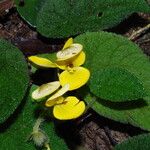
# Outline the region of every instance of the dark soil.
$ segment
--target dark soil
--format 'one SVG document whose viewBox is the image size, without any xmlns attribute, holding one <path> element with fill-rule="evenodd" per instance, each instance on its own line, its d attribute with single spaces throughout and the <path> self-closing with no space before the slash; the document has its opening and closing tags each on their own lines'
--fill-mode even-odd
<svg viewBox="0 0 150 150">
<path fill-rule="evenodd" d="M 76 149 L 81 150 L 112 150 L 115 145 L 128 138 L 128 137 L 136 135 L 145 132 L 138 128 L 128 125 L 123 124 L 110 120 L 98 115 L 93 110 L 89 110 L 87 114 L 78 119 L 73 122 L 65 123 L 61 126 L 63 133 L 62 133 L 69 145 L 71 150 Z M 24 22 L 18 14 L 16 10 L 13 6 L 10 0 L 6 0 L 10 5 L 6 5 L 0 3 L 0 37 L 4 38 L 10 41 L 15 45 L 23 52 L 25 56 L 56 51 L 60 49 L 64 43 L 65 39 L 60 40 L 48 39 L 44 38 L 40 35 L 32 28 Z M 108 30 L 110 32 L 114 32 L 122 35 L 128 37 L 134 32 L 142 27 L 146 25 L 150 22 L 150 15 L 142 14 L 133 14 L 133 15 L 118 25 L 118 26 Z M 133 40 L 138 44 L 147 55 L 150 55 L 150 32 L 148 31 L 144 33 L 139 37 Z M 45 72 L 43 72 L 38 75 L 44 75 L 48 74 Z M 9 12 L 5 10 L 10 8 Z M 33 80 L 37 80 L 35 77 Z M 81 145 L 78 148 L 77 145 Z"/>
</svg>

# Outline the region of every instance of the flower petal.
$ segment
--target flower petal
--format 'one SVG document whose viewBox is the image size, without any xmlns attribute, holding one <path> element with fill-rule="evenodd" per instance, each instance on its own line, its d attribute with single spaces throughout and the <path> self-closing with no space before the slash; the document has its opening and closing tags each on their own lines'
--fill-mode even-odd
<svg viewBox="0 0 150 150">
<path fill-rule="evenodd" d="M 45 58 L 40 57 L 36 56 L 31 56 L 29 57 L 28 58 L 28 59 L 31 63 L 37 67 L 51 68 L 56 68 L 57 66 L 58 65 Z"/>
<path fill-rule="evenodd" d="M 85 61 L 86 56 L 84 52 L 82 50 L 80 54 L 78 54 L 80 55 L 76 57 L 78 58 L 76 58 L 72 61 L 72 65 L 75 67 L 77 67 L 83 65 Z"/>
<path fill-rule="evenodd" d="M 68 48 L 72 43 L 73 45 L 73 38 L 69 38 L 66 42 L 64 46 L 63 45 L 63 49 L 64 49 Z"/>
<path fill-rule="evenodd" d="M 55 105 L 58 104 L 63 103 L 64 99 L 65 98 L 61 96 L 57 98 L 52 100 L 46 101 L 45 105 L 46 107 L 50 107 Z"/>
<path fill-rule="evenodd" d="M 69 84 L 65 84 L 62 88 L 58 90 L 55 94 L 50 97 L 47 101 L 48 102 L 61 96 L 66 93 L 69 89 L 70 85 L 69 87 Z"/>
<path fill-rule="evenodd" d="M 71 59 L 67 61 L 61 61 L 57 60 L 56 62 L 58 66 L 58 68 L 63 69 L 61 70 L 66 70 L 69 65 L 73 65 L 71 66 L 76 67 L 83 65 L 81 64 L 84 64 L 86 56 L 84 52 L 82 50 L 81 53 L 74 58 Z"/>
<path fill-rule="evenodd" d="M 85 84 L 86 84 L 90 76 L 90 74 L 89 70 L 83 67 L 76 67 L 72 68 L 72 71 L 70 71 L 66 70 L 62 72 L 59 76 L 59 80 L 62 86 L 63 86 L 68 83 L 70 86 L 69 91 L 74 90 L 79 88 Z"/>
<path fill-rule="evenodd" d="M 60 86 L 60 82 L 58 81 L 53 81 L 55 82 L 50 82 L 46 84 L 44 84 L 39 87 L 34 91 L 32 93 L 32 98 L 36 100 L 39 100 L 51 94 L 57 90 Z"/>
<path fill-rule="evenodd" d="M 83 101 L 79 101 L 76 97 L 72 96 L 70 96 L 66 98 L 63 102 L 64 103 L 59 104 L 54 106 L 53 111 L 53 113 L 54 117 L 60 120 L 68 120 L 77 118 L 83 114 L 85 110 L 85 103 Z"/>
<path fill-rule="evenodd" d="M 67 60 L 72 58 L 76 56 L 82 51 L 83 47 L 81 44 L 75 43 L 77 44 L 71 44 L 69 47 L 58 52 L 57 53 L 56 55 L 59 61 Z"/>
</svg>

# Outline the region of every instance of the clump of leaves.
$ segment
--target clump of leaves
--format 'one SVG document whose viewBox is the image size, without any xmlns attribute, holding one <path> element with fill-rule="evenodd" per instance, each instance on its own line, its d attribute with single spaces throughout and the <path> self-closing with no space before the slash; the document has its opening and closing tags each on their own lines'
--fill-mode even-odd
<svg viewBox="0 0 150 150">
<path fill-rule="evenodd" d="M 143 129 L 150 130 L 150 120 L 148 116 L 150 115 L 149 111 L 150 97 L 150 86 L 149 82 L 150 70 L 150 65 L 149 58 L 143 54 L 139 47 L 130 41 L 123 37 L 114 34 L 103 32 L 94 32 L 92 33 L 88 33 L 78 36 L 75 40 L 83 45 L 87 58 L 85 65 L 91 72 L 91 77 L 88 86 L 83 88 L 79 93 L 80 95 L 89 105 L 92 108 L 101 115 L 118 121 L 131 124 L 142 128 Z"/>
<path fill-rule="evenodd" d="M 14 46 L 10 43 L 3 39 L 0 39 L 0 66 L 1 70 L 0 75 L 0 102 L 1 106 L 0 115 L 0 128 L 1 126 L 0 135 L 0 139 L 1 149 L 3 150 L 7 149 L 8 150 L 14 150 L 18 149 L 27 150 L 25 149 L 31 150 L 35 149 L 35 145 L 41 148 L 39 149 L 47 148 L 47 150 L 51 148 L 54 149 L 59 149 L 61 146 L 61 149 L 66 150 L 68 149 L 64 141 L 56 133 L 54 125 L 51 120 L 46 118 L 46 114 L 40 117 L 44 110 L 32 104 L 31 96 L 30 94 L 36 87 L 32 86 L 31 90 L 28 94 L 27 90 L 29 82 L 28 67 L 25 59 L 22 53 Z M 34 144 L 31 144 L 28 140 L 33 138 Z M 34 124 L 35 121 L 35 126 Z"/>
<path fill-rule="evenodd" d="M 120 22 L 125 18 L 131 14 L 135 12 L 150 12 L 150 8 L 145 0 L 104 0 L 92 0 L 94 1 L 88 0 L 73 1 L 67 0 L 46 0 L 42 1 L 38 0 L 26 0 L 23 6 L 19 6 L 19 0 L 15 0 L 16 2 L 17 7 L 18 11 L 23 18 L 31 25 L 35 27 L 37 27 L 37 31 L 43 35 L 47 37 L 54 38 L 58 38 L 67 37 L 71 35 L 75 35 L 88 31 L 96 31 L 106 29 L 114 26 Z"/>
<path fill-rule="evenodd" d="M 0 95 L 2 95 L 2 107 L 1 111 L 2 121 L 0 138 L 2 149 L 10 149 L 14 150 L 19 147 L 21 149 L 32 149 L 36 148 L 31 144 L 24 141 L 28 136 L 33 140 L 35 145 L 41 148 L 46 148 L 59 149 L 60 147 L 65 150 L 68 149 L 64 141 L 59 137 L 55 131 L 54 124 L 48 121 L 49 119 L 44 122 L 44 118 L 50 117 L 52 115 L 50 109 L 52 106 L 54 117 L 60 120 L 74 119 L 82 115 L 85 109 L 85 105 L 83 101 L 79 101 L 75 96 L 79 97 L 86 102 L 88 106 L 95 110 L 99 114 L 117 121 L 125 123 L 128 123 L 146 130 L 150 130 L 149 107 L 150 109 L 150 85 L 149 87 L 150 65 L 149 58 L 142 53 L 141 49 L 130 41 L 123 37 L 115 34 L 104 32 L 91 32 L 75 37 L 74 44 L 72 39 L 69 39 L 64 46 L 62 50 L 54 54 L 44 54 L 36 56 L 32 56 L 28 58 L 32 63 L 40 68 L 58 68 L 64 70 L 58 74 L 59 81 L 51 83 L 45 84 L 37 88 L 37 86 L 31 88 L 32 96 L 34 98 L 34 102 L 38 102 L 40 108 L 45 115 L 41 119 L 37 118 L 37 107 L 31 103 L 31 96 L 30 94 L 22 101 L 28 86 L 28 76 L 26 63 L 21 53 L 13 46 L 4 40 L 0 40 L 1 56 L 1 76 L 3 88 L 0 88 Z M 67 91 L 77 90 L 74 96 L 67 97 Z M 50 108 L 42 108 L 43 104 Z M 13 104 L 8 105 L 10 102 L 10 97 Z M 80 66 L 84 64 L 87 69 Z M 8 122 L 10 126 L 5 126 Z M 87 85 L 86 82 L 90 79 Z M 3 141 L 7 139 L 8 142 Z M 59 88 L 61 84 L 62 88 Z"/>
<path fill-rule="evenodd" d="M 37 117 L 41 109 L 32 103 L 30 94 L 24 100 L 21 104 L 17 110 L 11 117 L 8 121 L 3 124 L 1 124 L 0 139 L 1 150 L 14 150 L 18 149 L 25 150 L 35 150 L 35 148 L 34 144 L 38 145 L 37 146 L 41 145 L 40 149 L 51 148 L 49 149 L 55 150 L 59 149 L 61 147 L 62 150 L 68 150 L 68 149 L 63 139 L 59 137 L 56 133 L 55 129 L 54 124 L 50 119 L 46 120 L 40 124 L 38 120 L 39 118 Z M 36 121 L 35 127 L 36 126 L 37 130 L 32 131 L 33 126 Z M 33 137 L 35 144 L 31 143 L 30 139 L 32 139 Z M 46 142 L 44 146 L 42 146 L 43 140 Z M 30 93 L 32 92 L 34 88 L 32 87 L 30 91 Z M 45 133 L 47 134 L 46 137 L 45 137 Z M 48 138 L 49 139 L 44 139 L 42 138 Z M 49 144 L 48 148 L 47 144 Z M 5 125 L 8 124 L 8 126 Z M 32 133 L 31 135 L 29 134 Z"/>
</svg>

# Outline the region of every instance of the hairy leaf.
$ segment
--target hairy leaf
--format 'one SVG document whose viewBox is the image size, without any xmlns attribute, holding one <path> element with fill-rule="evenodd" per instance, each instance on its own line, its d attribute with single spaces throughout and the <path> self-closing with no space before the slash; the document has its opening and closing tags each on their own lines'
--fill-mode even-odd
<svg viewBox="0 0 150 150">
<path fill-rule="evenodd" d="M 117 145 L 114 149 L 115 150 L 149 150 L 150 148 L 150 134 L 142 134 L 144 135 L 139 135 L 128 139 L 123 142 L 122 143 Z"/>
<path fill-rule="evenodd" d="M 129 72 L 124 69 L 118 68 L 107 68 L 105 69 L 100 69 L 96 71 L 96 69 L 93 73 L 91 77 L 90 85 L 91 91 L 92 92 L 97 96 L 102 98 L 102 99 L 114 101 L 119 102 L 130 100 L 135 100 L 144 97 L 144 91 L 143 86 L 136 77 Z"/>
<path fill-rule="evenodd" d="M 28 86 L 29 80 L 28 73 L 28 69 L 27 64 L 24 58 L 22 53 L 15 47 L 13 45 L 2 39 L 0 39 L 0 107 L 1 105 L 0 114 L 0 123 L 4 122 L 15 110 L 21 102 L 26 92 Z"/>
<path fill-rule="evenodd" d="M 37 15 L 40 9 L 44 3 L 45 0 L 24 0 L 24 4 L 23 2 L 21 5 L 20 0 L 15 0 L 16 6 L 17 4 L 17 9 L 23 19 L 25 19 L 31 26 L 36 27 L 36 21 Z"/>
<path fill-rule="evenodd" d="M 92 92 L 93 86 L 95 85 L 91 86 L 93 73 L 94 73 L 101 69 L 105 69 L 108 67 L 115 67 L 124 69 L 129 72 L 133 75 L 138 78 L 140 82 L 142 82 L 144 88 L 148 98 L 149 96 L 150 98 L 150 77 L 149 79 L 150 73 L 150 63 L 148 58 L 143 53 L 140 48 L 130 41 L 123 37 L 115 34 L 104 32 L 95 32 L 91 33 L 87 33 L 79 36 L 75 39 L 75 42 L 81 43 L 83 45 L 85 53 L 86 53 L 86 61 L 85 66 L 89 69 L 91 73 L 90 86 Z M 116 91 L 115 95 L 112 92 L 112 97 L 113 97 L 118 94 L 119 94 L 120 91 Z M 116 89 L 112 89 L 113 92 Z M 109 92 L 108 90 L 107 93 Z"/>
<path fill-rule="evenodd" d="M 3 150 L 34 150 L 36 149 L 33 143 L 31 142 L 27 142 L 27 140 L 29 137 L 35 122 L 38 116 L 39 111 L 40 112 L 37 106 L 31 102 L 31 99 L 30 94 L 27 99 L 23 101 L 19 108 L 18 109 L 15 113 L 15 114 L 11 116 L 11 117 L 8 121 L 1 125 L 0 136 L 0 145 L 1 145 L 0 149 Z M 48 136 L 50 140 L 50 146 L 51 150 L 56 150 L 61 148 L 62 150 L 66 150 L 68 149 L 66 145 L 62 139 L 56 134 L 54 125 L 52 122 L 48 121 L 45 122 L 44 121 L 41 127 Z M 31 92 L 33 91 L 32 89 Z M 39 148 L 42 149 L 44 148 Z"/>
<path fill-rule="evenodd" d="M 92 93 L 90 93 L 89 87 L 83 87 L 79 90 L 78 91 L 77 96 L 85 100 L 89 107 L 90 107 L 98 113 L 98 114 L 113 120 L 128 124 L 128 123 L 133 125 L 134 126 L 142 128 L 142 129 L 150 131 L 150 118 L 147 116 L 150 116 L 150 101 L 148 100 L 131 101 L 127 102 L 114 102 L 103 100 L 94 96 Z"/>
<path fill-rule="evenodd" d="M 88 31 L 94 31 L 101 30 L 112 27 L 120 22 L 129 15 L 134 12 L 149 12 L 150 10 L 149 6 L 148 5 L 145 0 L 91 0 L 81 0 L 77 1 L 63 0 L 47 0 L 39 11 L 37 19 L 37 29 L 43 36 L 54 38 L 67 37 L 71 35 L 75 35 Z"/>
</svg>

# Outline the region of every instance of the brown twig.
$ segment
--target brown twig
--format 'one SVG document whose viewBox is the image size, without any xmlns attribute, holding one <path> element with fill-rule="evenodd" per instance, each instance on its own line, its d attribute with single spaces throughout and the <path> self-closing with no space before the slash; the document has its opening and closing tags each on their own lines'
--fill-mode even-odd
<svg viewBox="0 0 150 150">
<path fill-rule="evenodd" d="M 134 40 L 138 37 L 145 32 L 150 29 L 150 24 L 149 24 L 144 27 L 134 32 L 128 39 L 133 40 Z"/>
</svg>

